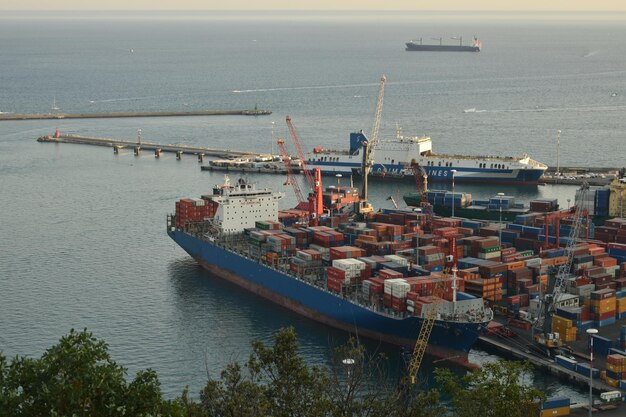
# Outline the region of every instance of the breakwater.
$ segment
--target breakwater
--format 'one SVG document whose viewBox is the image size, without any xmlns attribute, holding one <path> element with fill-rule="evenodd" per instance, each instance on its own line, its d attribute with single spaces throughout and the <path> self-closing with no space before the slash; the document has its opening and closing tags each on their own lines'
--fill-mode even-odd
<svg viewBox="0 0 626 417">
<path fill-rule="evenodd" d="M 272 111 L 256 108 L 255 109 L 233 110 L 208 110 L 186 111 L 169 111 L 147 112 L 111 112 L 89 113 L 43 113 L 23 114 L 5 113 L 0 115 L 0 121 L 31 120 L 60 119 L 85 119 L 108 118 L 150 117 L 170 117 L 193 116 L 227 116 L 231 115 L 254 116 L 271 115 Z"/>
</svg>

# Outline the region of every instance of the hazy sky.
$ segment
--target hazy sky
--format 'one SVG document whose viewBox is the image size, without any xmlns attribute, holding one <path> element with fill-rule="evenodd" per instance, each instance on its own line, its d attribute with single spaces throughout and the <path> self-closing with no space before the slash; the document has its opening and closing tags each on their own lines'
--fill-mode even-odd
<svg viewBox="0 0 626 417">
<path fill-rule="evenodd" d="M 209 0 L 0 0 L 0 9 L 5 10 L 175 10 L 198 9 L 233 10 L 275 9 L 308 10 L 453 10 L 535 11 L 626 11 L 626 0 L 499 0 L 446 0 L 432 1 L 410 0 L 293 0 L 231 0 L 227 1 Z"/>
</svg>

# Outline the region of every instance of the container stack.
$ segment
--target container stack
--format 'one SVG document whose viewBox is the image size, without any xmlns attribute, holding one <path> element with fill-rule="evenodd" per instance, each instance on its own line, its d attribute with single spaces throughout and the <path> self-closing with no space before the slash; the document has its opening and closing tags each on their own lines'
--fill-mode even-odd
<svg viewBox="0 0 626 417">
<path fill-rule="evenodd" d="M 609 385 L 615 387 L 619 387 L 621 381 L 626 379 L 626 356 L 618 354 L 608 354 L 606 361 L 606 377 L 605 382 Z"/>
<path fill-rule="evenodd" d="M 540 405 L 540 417 L 552 417 L 565 416 L 570 414 L 570 398 L 553 398 L 552 399 L 548 399 Z"/>
<path fill-rule="evenodd" d="M 280 224 L 281 223 L 273 221 L 268 220 L 264 221 L 256 221 L 254 226 L 258 229 L 263 230 L 279 230 L 280 228 Z"/>
<path fill-rule="evenodd" d="M 201 221 L 205 218 L 213 217 L 217 206 L 213 203 L 200 198 L 185 198 L 187 199 L 182 199 L 175 203 L 176 227 L 182 228 L 189 222 L 196 222 Z"/>
<path fill-rule="evenodd" d="M 589 302 L 590 306 L 590 317 L 594 322 L 594 326 L 601 327 L 616 323 L 616 303 L 615 290 L 607 288 L 607 289 L 592 291 Z"/>
<path fill-rule="evenodd" d="M 290 258 L 290 267 L 291 271 L 299 275 L 305 275 L 307 271 L 318 271 L 322 266 L 322 256 L 321 252 L 315 250 L 309 249 L 305 249 L 303 250 L 297 250 L 295 257 Z"/>
<path fill-rule="evenodd" d="M 561 317 L 557 315 L 552 315 L 552 331 L 560 334 L 561 341 L 568 342 L 576 341 L 577 337 L 577 328 L 572 320 Z"/>
</svg>

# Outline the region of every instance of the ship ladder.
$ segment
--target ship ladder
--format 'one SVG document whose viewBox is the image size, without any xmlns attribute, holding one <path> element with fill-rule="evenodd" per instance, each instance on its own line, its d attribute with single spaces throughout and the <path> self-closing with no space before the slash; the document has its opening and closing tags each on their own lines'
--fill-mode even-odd
<svg viewBox="0 0 626 417">
<path fill-rule="evenodd" d="M 411 379 L 411 383 L 415 384 L 418 371 L 425 353 L 428 343 L 437 315 L 437 308 L 432 308 L 425 315 L 414 349 L 411 361 L 409 365 L 409 374 Z"/>
</svg>

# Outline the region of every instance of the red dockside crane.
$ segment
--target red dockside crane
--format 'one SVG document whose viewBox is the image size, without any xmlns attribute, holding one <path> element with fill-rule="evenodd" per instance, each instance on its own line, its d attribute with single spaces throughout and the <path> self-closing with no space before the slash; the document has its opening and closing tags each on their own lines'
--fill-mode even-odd
<svg viewBox="0 0 626 417">
<path fill-rule="evenodd" d="M 307 182 L 311 190 L 313 190 L 315 186 L 314 180 L 311 174 L 310 170 L 307 165 L 305 156 L 299 142 L 299 140 L 294 127 L 291 120 L 290 116 L 286 116 L 286 122 L 298 156 L 301 162 L 301 167 L 304 172 Z"/>
</svg>

